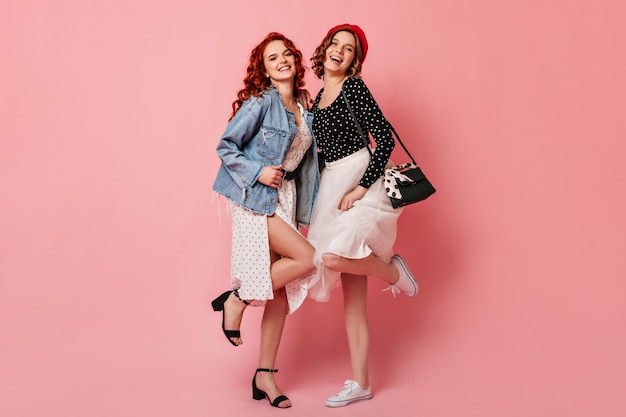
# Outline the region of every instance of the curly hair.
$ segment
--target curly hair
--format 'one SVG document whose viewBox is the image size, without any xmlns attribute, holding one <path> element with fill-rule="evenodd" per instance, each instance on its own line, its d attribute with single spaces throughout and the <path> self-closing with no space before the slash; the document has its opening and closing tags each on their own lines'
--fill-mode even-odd
<svg viewBox="0 0 626 417">
<path fill-rule="evenodd" d="M 363 50 L 358 36 L 349 28 L 340 28 L 334 31 L 333 31 L 327 35 L 316 49 L 311 59 L 312 64 L 311 68 L 316 76 L 321 79 L 324 73 L 324 62 L 326 58 L 326 51 L 331 44 L 334 36 L 341 31 L 345 31 L 354 35 L 356 45 L 355 50 L 355 56 L 352 63 L 346 72 L 346 76 L 360 76 L 362 65 Z"/>
<path fill-rule="evenodd" d="M 294 96 L 297 96 L 298 90 L 302 89 L 305 85 L 304 76 L 306 68 L 302 64 L 302 52 L 296 48 L 293 42 L 281 33 L 271 32 L 251 51 L 246 76 L 243 81 L 245 86 L 237 94 L 237 98 L 232 104 L 233 111 L 229 120 L 233 117 L 247 99 L 253 96 L 259 97 L 271 84 L 271 80 L 266 77 L 266 71 L 263 60 L 263 54 L 267 45 L 271 42 L 277 40 L 283 41 L 287 49 L 293 54 L 295 59 L 296 75 L 294 78 L 293 89 Z"/>
</svg>

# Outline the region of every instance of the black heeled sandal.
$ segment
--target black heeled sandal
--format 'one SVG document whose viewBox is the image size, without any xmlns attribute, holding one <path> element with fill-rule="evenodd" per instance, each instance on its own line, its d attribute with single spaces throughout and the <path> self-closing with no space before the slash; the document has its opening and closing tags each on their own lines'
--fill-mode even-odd
<svg viewBox="0 0 626 417">
<path fill-rule="evenodd" d="M 222 325 L 221 323 L 222 330 L 228 341 L 234 346 L 239 346 L 231 338 L 241 338 L 240 330 L 229 330 L 225 329 L 224 324 L 224 317 L 225 315 L 224 310 L 224 305 L 226 301 L 229 297 L 231 293 L 234 293 L 237 298 L 245 304 L 247 305 L 251 304 L 247 301 L 241 299 L 236 289 L 233 291 L 227 291 L 222 294 L 214 300 L 211 303 L 214 311 L 222 311 Z"/>
<path fill-rule="evenodd" d="M 266 392 L 259 389 L 256 384 L 256 376 L 258 372 L 266 372 L 275 373 L 279 371 L 277 369 L 261 368 L 257 368 L 252 381 L 252 395 L 253 399 L 257 400 L 261 400 L 267 398 L 271 406 L 278 408 L 291 408 L 291 404 L 285 407 L 280 407 L 279 404 L 284 401 L 289 400 L 287 396 L 283 395 L 279 395 L 272 402 Z"/>
</svg>

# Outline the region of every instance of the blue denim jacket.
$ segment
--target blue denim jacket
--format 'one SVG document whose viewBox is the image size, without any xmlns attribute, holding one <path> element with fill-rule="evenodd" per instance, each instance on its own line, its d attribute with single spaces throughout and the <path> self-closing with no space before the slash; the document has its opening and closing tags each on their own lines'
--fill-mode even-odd
<svg viewBox="0 0 626 417">
<path fill-rule="evenodd" d="M 228 124 L 217 146 L 217 153 L 222 161 L 212 189 L 232 201 L 254 212 L 269 215 L 274 214 L 278 196 L 278 191 L 257 181 L 263 167 L 281 165 L 295 136 L 297 129 L 293 113 L 285 111 L 279 92 L 274 86 L 263 92 L 262 97 L 252 97 L 244 102 L 242 106 Z M 317 147 L 314 137 L 313 144 L 304 157 L 295 180 L 297 192 L 296 215 L 299 224 L 309 225 L 313 205 L 319 185 L 319 173 Z M 305 110 L 306 121 L 311 131 L 313 115 Z"/>
</svg>

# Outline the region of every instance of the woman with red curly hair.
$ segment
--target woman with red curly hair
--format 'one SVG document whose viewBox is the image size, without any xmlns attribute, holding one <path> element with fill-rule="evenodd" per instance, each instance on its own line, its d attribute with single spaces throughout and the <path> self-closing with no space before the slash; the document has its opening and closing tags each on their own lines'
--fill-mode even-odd
<svg viewBox="0 0 626 417">
<path fill-rule="evenodd" d="M 261 327 L 261 333 L 259 365 L 252 380 L 252 396 L 258 400 L 267 398 L 272 406 L 282 408 L 291 407 L 291 402 L 278 388 L 274 380 L 275 362 L 286 317 L 300 306 L 307 294 L 306 278 L 314 269 L 313 259 L 314 249 L 298 230 L 298 225 L 308 225 L 319 182 L 319 175 L 316 146 L 312 133 L 312 115 L 297 98 L 305 84 L 301 53 L 290 40 L 280 33 L 269 33 L 251 52 L 243 89 L 238 92 L 230 120 L 217 146 L 217 153 L 222 162 L 212 189 L 227 198 L 230 204 L 232 219 L 231 288 L 211 302 L 214 310 L 222 312 L 222 330 L 228 341 L 236 347 L 243 343 L 239 329 L 244 310 L 248 305 L 265 306 Z"/>
</svg>

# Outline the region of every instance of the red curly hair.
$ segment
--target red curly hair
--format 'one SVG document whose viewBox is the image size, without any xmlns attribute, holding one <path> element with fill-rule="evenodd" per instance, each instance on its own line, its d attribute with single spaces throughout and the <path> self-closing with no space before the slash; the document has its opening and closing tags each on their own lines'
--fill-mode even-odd
<svg viewBox="0 0 626 417">
<path fill-rule="evenodd" d="M 247 74 L 243 81 L 245 87 L 238 92 L 237 99 L 232 104 L 233 111 L 230 117 L 231 119 L 241 107 L 246 100 L 253 96 L 260 97 L 263 91 L 270 87 L 271 83 L 270 79 L 265 76 L 266 72 L 263 61 L 263 54 L 267 45 L 271 42 L 277 40 L 283 41 L 286 47 L 294 55 L 296 70 L 297 70 L 293 85 L 293 92 L 296 97 L 299 90 L 305 86 L 304 76 L 306 68 L 302 64 L 302 52 L 296 48 L 293 42 L 281 33 L 271 32 L 251 51 L 250 56 Z"/>
</svg>

